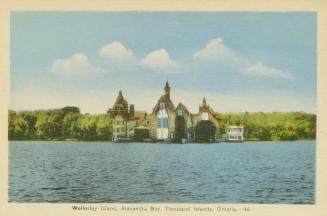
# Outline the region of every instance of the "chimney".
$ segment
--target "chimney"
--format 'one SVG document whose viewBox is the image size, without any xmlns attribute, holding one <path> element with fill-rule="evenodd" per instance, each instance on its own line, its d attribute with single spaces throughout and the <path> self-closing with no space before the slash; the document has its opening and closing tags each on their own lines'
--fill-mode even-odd
<svg viewBox="0 0 327 216">
<path fill-rule="evenodd" d="M 134 104 L 131 104 L 129 110 L 130 117 L 134 117 L 135 111 Z"/>
</svg>

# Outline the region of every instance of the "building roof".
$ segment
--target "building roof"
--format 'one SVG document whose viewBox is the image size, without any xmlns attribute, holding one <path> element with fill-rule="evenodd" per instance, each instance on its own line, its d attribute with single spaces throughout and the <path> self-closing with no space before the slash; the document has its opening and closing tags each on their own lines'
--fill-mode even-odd
<svg viewBox="0 0 327 216">
<path fill-rule="evenodd" d="M 136 111 L 135 110 L 134 114 L 135 115 L 131 118 L 139 121 L 143 121 L 145 118 L 147 113 L 144 111 Z"/>
<path fill-rule="evenodd" d="M 152 113 L 157 113 L 159 111 L 160 107 L 160 102 L 164 102 L 165 103 L 167 107 L 166 108 L 171 111 L 175 109 L 175 105 L 173 103 L 170 98 L 170 87 L 168 82 L 167 80 L 164 90 L 165 90 L 165 94 L 160 97 L 157 102 L 153 109 Z"/>
<path fill-rule="evenodd" d="M 108 113 L 113 116 L 118 115 L 122 115 L 126 117 L 128 116 L 128 104 L 126 100 L 124 98 L 122 94 L 122 91 L 120 90 L 115 102 L 112 108 L 108 110 Z"/>
<path fill-rule="evenodd" d="M 215 118 L 219 120 L 221 120 L 222 119 L 221 114 L 222 113 L 216 112 L 215 113 Z"/>
<path fill-rule="evenodd" d="M 217 112 L 216 112 L 211 108 L 207 102 L 205 97 L 204 96 L 202 103 L 202 105 L 200 105 L 199 110 L 201 112 L 207 112 L 211 114 L 215 119 L 220 120 L 221 120 L 221 114 Z"/>
<path fill-rule="evenodd" d="M 153 113 L 157 113 L 159 111 L 160 107 L 160 102 L 164 102 L 166 105 L 168 110 L 172 110 L 171 111 L 175 109 L 175 106 L 171 100 L 170 97 L 169 97 L 166 95 L 162 95 L 158 100 L 154 108 L 153 109 Z"/>
<path fill-rule="evenodd" d="M 115 102 L 114 107 L 116 106 L 123 105 L 127 104 L 127 102 L 124 98 L 122 94 L 122 91 L 120 90 Z"/>
<path fill-rule="evenodd" d="M 190 114 L 190 113 L 186 106 L 180 102 L 179 102 L 176 108 L 176 110 L 179 109 L 183 109 L 186 113 Z"/>
</svg>

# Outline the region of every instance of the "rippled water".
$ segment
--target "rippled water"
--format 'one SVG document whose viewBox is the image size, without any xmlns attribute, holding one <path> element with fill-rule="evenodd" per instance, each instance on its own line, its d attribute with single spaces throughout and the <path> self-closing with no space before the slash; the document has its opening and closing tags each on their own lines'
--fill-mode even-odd
<svg viewBox="0 0 327 216">
<path fill-rule="evenodd" d="M 315 141 L 277 142 L 256 142 L 205 144 L 159 144 L 123 143 L 115 144 L 103 142 L 34 142 L 16 141 L 10 143 L 9 168 L 9 202 L 16 202 L 158 202 L 219 203 L 298 203 L 311 204 L 315 202 Z"/>
</svg>

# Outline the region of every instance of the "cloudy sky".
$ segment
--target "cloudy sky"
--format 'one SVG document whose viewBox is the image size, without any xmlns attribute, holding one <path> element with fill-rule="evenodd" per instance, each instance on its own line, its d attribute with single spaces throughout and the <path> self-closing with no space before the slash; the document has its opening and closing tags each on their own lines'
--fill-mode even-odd
<svg viewBox="0 0 327 216">
<path fill-rule="evenodd" d="M 165 81 L 169 79 L 172 89 L 171 95 L 174 103 L 183 102 L 191 111 L 196 112 L 203 96 L 217 112 L 254 111 L 270 112 L 275 111 L 301 111 L 316 113 L 316 15 L 312 13 L 189 12 L 27 12 L 14 12 L 11 17 L 11 108 L 18 111 L 25 110 L 55 108 L 66 106 L 78 106 L 83 113 L 104 113 L 112 106 L 120 88 L 129 103 L 134 103 L 137 110 L 151 111 L 157 99 L 162 95 Z"/>
</svg>

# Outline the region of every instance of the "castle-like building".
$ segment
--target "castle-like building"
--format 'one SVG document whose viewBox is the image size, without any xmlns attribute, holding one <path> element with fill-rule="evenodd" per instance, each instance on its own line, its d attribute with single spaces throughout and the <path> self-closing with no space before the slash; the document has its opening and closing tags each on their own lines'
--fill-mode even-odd
<svg viewBox="0 0 327 216">
<path fill-rule="evenodd" d="M 219 132 L 220 126 L 220 114 L 214 111 L 208 104 L 204 97 L 197 114 L 194 114 L 189 111 L 186 106 L 181 103 L 175 106 L 170 97 L 171 88 L 167 80 L 164 90 L 164 93 L 158 100 L 151 113 L 147 114 L 146 112 L 135 111 L 134 105 L 128 106 L 127 102 L 124 98 L 121 91 L 120 91 L 112 108 L 108 110 L 108 114 L 113 118 L 112 126 L 113 134 L 113 140 L 128 138 L 134 138 L 135 132 L 137 129 L 148 130 L 148 138 L 152 140 L 161 140 L 165 141 L 177 138 L 189 141 L 196 139 L 196 126 L 202 121 L 210 122 L 214 129 L 214 139 L 218 139 L 220 134 Z"/>
</svg>

